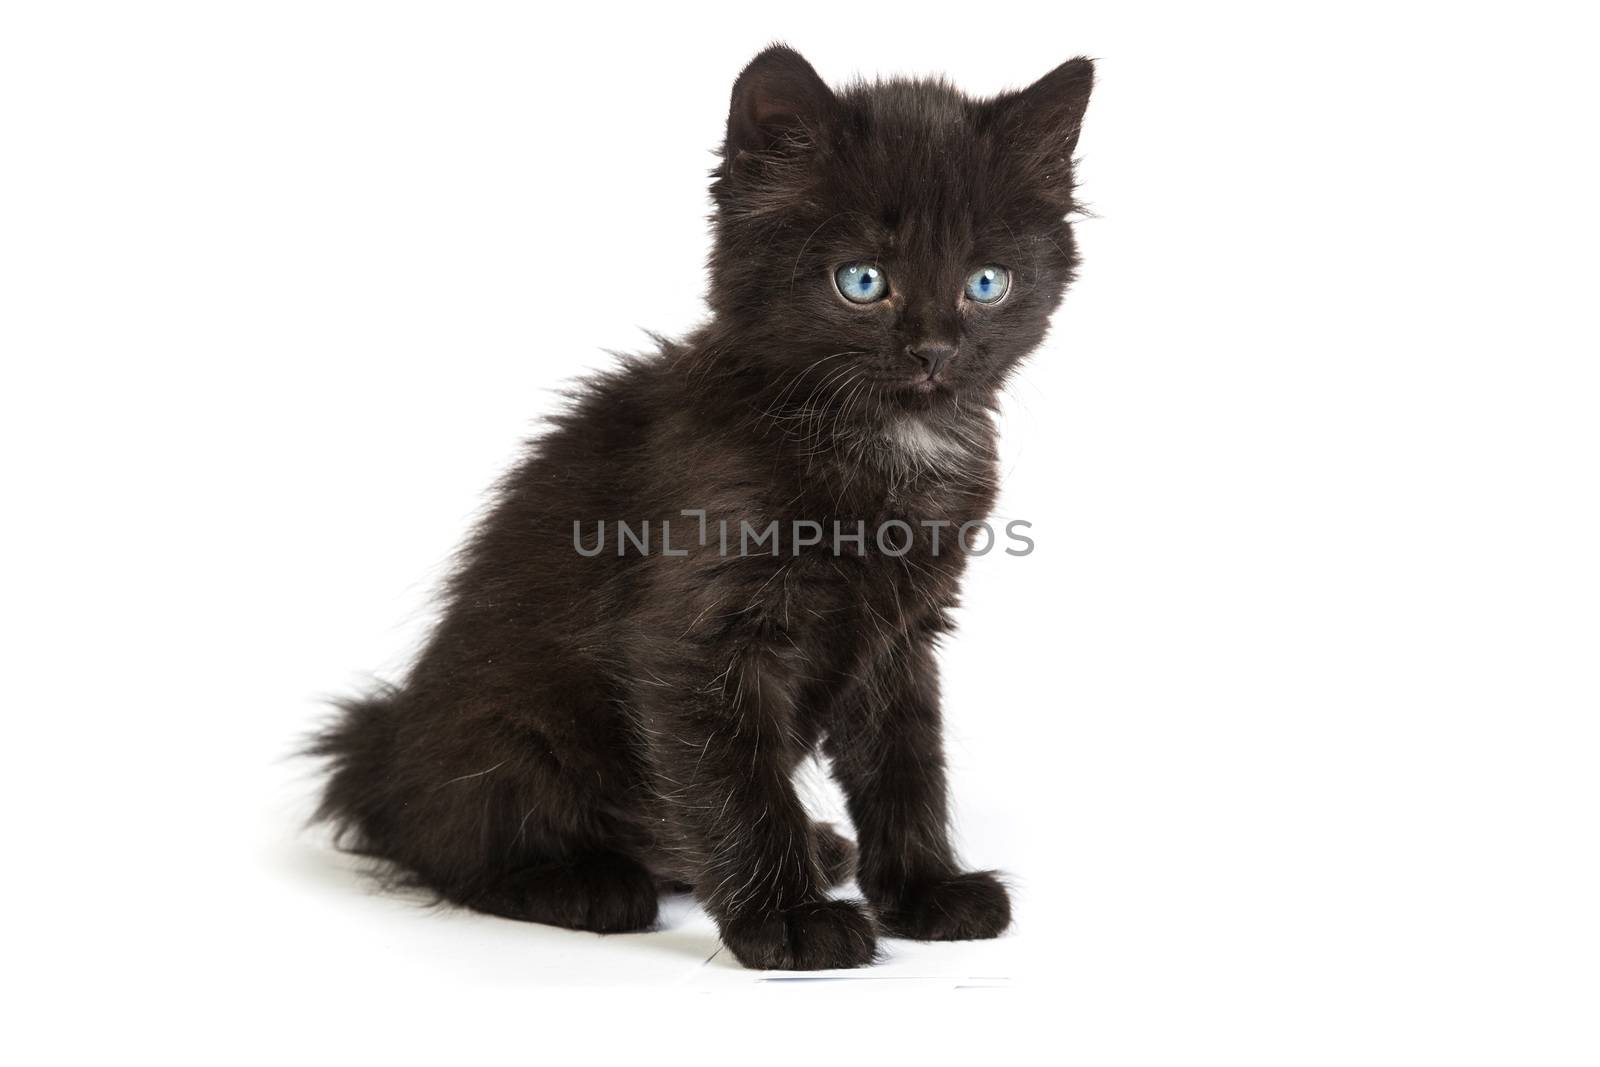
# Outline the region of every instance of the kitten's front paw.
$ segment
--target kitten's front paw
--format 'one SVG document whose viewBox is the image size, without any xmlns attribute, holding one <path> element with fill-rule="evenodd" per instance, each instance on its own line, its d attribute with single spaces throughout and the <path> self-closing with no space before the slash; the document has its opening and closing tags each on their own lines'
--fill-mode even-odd
<svg viewBox="0 0 1600 1067">
<path fill-rule="evenodd" d="M 847 900 L 829 900 L 801 905 L 778 913 L 732 920 L 721 928 L 723 940 L 744 967 L 766 970 L 817 970 L 860 967 L 874 962 L 877 957 L 876 932 L 873 921 L 860 903 Z"/>
<path fill-rule="evenodd" d="M 882 909 L 881 918 L 886 931 L 894 936 L 916 940 L 932 941 L 989 939 L 999 936 L 1011 923 L 1011 911 L 1008 893 L 993 872 L 969 872 L 925 882 L 909 887 L 895 904 Z"/>
</svg>

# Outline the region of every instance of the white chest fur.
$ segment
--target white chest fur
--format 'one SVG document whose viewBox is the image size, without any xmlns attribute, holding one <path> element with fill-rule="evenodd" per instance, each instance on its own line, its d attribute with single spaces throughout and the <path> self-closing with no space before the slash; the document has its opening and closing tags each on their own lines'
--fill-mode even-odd
<svg viewBox="0 0 1600 1067">
<path fill-rule="evenodd" d="M 929 465 L 952 462 L 967 455 L 967 446 L 961 439 L 942 429 L 930 426 L 928 422 L 918 417 L 905 417 L 890 426 L 886 435 L 891 447 L 903 461 L 919 465 Z"/>
</svg>

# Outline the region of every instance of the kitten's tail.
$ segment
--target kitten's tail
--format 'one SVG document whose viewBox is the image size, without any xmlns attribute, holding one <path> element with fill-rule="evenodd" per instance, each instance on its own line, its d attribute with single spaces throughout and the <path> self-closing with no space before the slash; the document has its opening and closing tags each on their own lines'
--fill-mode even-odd
<svg viewBox="0 0 1600 1067">
<path fill-rule="evenodd" d="M 393 778 L 396 734 L 396 705 L 401 693 L 392 687 L 386 687 L 368 696 L 337 701 L 337 715 L 329 725 L 311 737 L 303 751 L 307 755 L 327 760 L 327 780 L 311 822 L 331 824 L 338 845 L 359 853 L 382 854 L 386 785 Z"/>
</svg>

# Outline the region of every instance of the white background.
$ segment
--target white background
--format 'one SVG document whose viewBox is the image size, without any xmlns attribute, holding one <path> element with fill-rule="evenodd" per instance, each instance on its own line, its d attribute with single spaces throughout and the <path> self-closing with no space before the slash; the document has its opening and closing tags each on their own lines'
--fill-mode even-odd
<svg viewBox="0 0 1600 1067">
<path fill-rule="evenodd" d="M 1600 630 L 1593 51 L 1567 5 L 986 4 L 562 6 L 362 3 L 7 5 L 0 20 L 0 433 L 4 433 L 4 795 L 7 1042 L 33 1045 L 34 1061 L 152 1049 L 169 1059 L 396 1050 L 436 1060 L 552 1058 L 551 1039 L 729 1062 L 861 1056 L 865 1041 L 936 1042 L 954 1058 L 1149 1062 L 1595 1062 L 1600 963 L 1597 761 Z M 331 695 L 400 669 L 426 626 L 429 592 L 491 483 L 568 379 L 701 316 L 707 181 L 733 75 L 758 48 L 780 37 L 800 48 L 826 77 L 943 72 L 975 94 L 1022 85 L 1079 52 L 1101 60 L 1081 146 L 1083 275 L 1007 407 L 1005 516 L 1032 520 L 1039 551 L 975 565 L 962 630 L 944 656 L 957 815 L 969 860 L 1014 873 L 1019 921 L 1010 937 L 980 946 L 891 946 L 880 981 L 773 985 L 728 964 L 703 916 L 675 907 L 663 933 L 611 940 L 445 912 L 370 894 L 349 864 L 299 829 L 314 780 L 288 753 Z M 755 1001 L 682 1000 L 674 989 L 755 986 Z M 944 1008 L 904 997 L 985 986 Z"/>
</svg>

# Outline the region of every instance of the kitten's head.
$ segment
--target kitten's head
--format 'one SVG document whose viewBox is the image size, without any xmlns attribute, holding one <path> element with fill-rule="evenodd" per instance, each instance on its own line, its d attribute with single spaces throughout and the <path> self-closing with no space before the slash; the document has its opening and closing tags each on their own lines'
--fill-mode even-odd
<svg viewBox="0 0 1600 1067">
<path fill-rule="evenodd" d="M 767 380 L 790 401 L 822 409 L 849 390 L 872 395 L 874 413 L 934 412 L 962 401 L 991 399 L 1021 358 L 1038 344 L 1074 270 L 1078 255 L 1067 215 L 1074 210 L 1072 157 L 1092 83 L 1093 63 L 1081 58 L 1064 63 L 1027 89 L 986 100 L 969 99 L 940 81 L 891 80 L 831 91 L 802 56 L 788 47 L 772 46 L 758 55 L 735 82 L 722 163 L 715 175 L 716 242 L 711 264 L 711 304 L 742 338 L 741 368 Z"/>
</svg>

